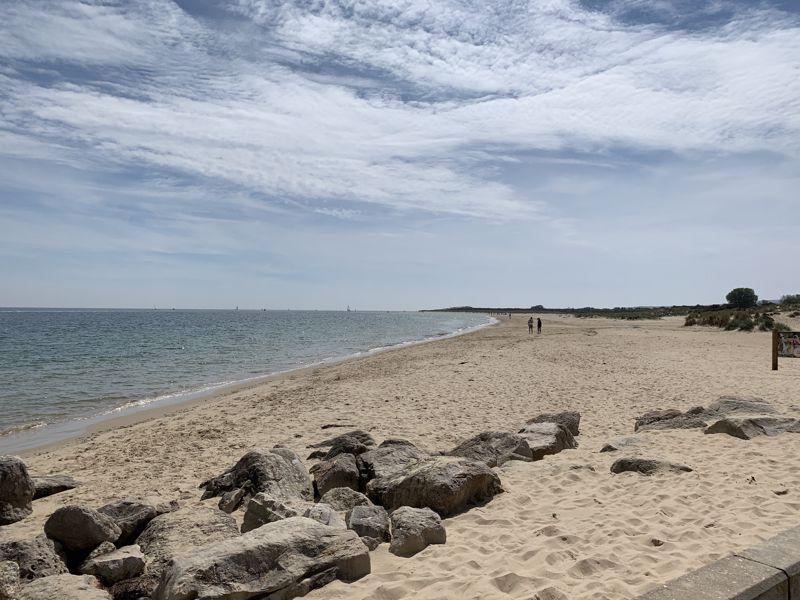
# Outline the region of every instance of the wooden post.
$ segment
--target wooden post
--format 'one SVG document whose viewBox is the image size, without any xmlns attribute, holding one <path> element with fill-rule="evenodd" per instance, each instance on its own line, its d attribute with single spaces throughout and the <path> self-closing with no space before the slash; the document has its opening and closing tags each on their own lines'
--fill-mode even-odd
<svg viewBox="0 0 800 600">
<path fill-rule="evenodd" d="M 778 359 L 779 337 L 779 332 L 773 329 L 772 336 L 772 370 L 778 370 Z"/>
</svg>

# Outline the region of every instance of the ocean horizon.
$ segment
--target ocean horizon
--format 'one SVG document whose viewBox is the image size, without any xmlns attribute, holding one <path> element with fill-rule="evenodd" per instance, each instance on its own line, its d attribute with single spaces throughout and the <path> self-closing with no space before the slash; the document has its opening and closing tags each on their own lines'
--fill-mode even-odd
<svg viewBox="0 0 800 600">
<path fill-rule="evenodd" d="M 491 317 L 478 314 L 381 311 L 272 310 L 258 309 L 149 309 L 0 307 L 0 348 L 4 357 L 0 365 L 0 452 L 17 452 L 77 435 L 91 425 L 119 416 L 200 397 L 231 387 L 289 371 L 351 358 L 393 347 L 449 336 L 492 323 Z"/>
</svg>

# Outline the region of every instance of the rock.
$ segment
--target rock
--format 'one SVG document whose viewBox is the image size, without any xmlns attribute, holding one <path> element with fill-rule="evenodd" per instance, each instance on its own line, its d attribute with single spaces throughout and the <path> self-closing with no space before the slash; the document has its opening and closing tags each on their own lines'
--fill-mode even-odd
<svg viewBox="0 0 800 600">
<path fill-rule="evenodd" d="M 93 550 L 92 550 L 86 558 L 87 561 L 110 553 L 116 551 L 117 547 L 113 543 L 109 542 L 103 542 Z"/>
<path fill-rule="evenodd" d="M 0 561 L 0 600 L 17 600 L 20 588 L 20 573 L 19 566 L 14 561 Z"/>
<path fill-rule="evenodd" d="M 361 540 L 367 548 L 371 551 L 373 551 L 380 546 L 380 545 L 384 541 L 379 539 L 366 536 L 362 536 L 364 537 L 360 537 Z"/>
<path fill-rule="evenodd" d="M 126 582 L 115 584 L 113 591 L 116 599 L 124 593 L 139 594 L 130 598 L 150 596 L 167 564 L 176 556 L 203 545 L 239 537 L 239 531 L 235 520 L 229 515 L 214 508 L 185 508 L 158 516 L 149 523 L 137 540 L 146 560 L 146 571 L 143 576 Z"/>
<path fill-rule="evenodd" d="M 0 525 L 7 525 L 21 520 L 32 513 L 32 502 L 35 491 L 34 484 L 23 461 L 13 456 L 0 456 Z"/>
<path fill-rule="evenodd" d="M 33 498 L 34 500 L 53 495 L 65 491 L 73 489 L 79 485 L 70 475 L 49 475 L 45 476 L 31 476 L 35 490 Z"/>
<path fill-rule="evenodd" d="M 640 473 L 646 475 L 652 475 L 661 472 L 673 472 L 677 473 L 686 472 L 692 472 L 691 468 L 685 465 L 658 460 L 637 458 L 620 458 L 613 463 L 611 467 L 611 473 L 617 474 L 628 471 Z"/>
<path fill-rule="evenodd" d="M 31 581 L 38 578 L 67 573 L 67 567 L 62 559 L 55 550 L 54 543 L 43 534 L 31 539 L 5 542 L 0 544 L 0 561 L 13 561 L 18 565 L 21 579 L 25 581 Z"/>
<path fill-rule="evenodd" d="M 320 502 L 328 505 L 337 511 L 345 512 L 356 506 L 369 506 L 373 503 L 363 494 L 350 488 L 333 488 L 322 495 Z"/>
<path fill-rule="evenodd" d="M 469 458 L 480 461 L 490 467 L 500 466 L 509 460 L 515 460 L 532 461 L 532 452 L 525 438 L 512 433 L 490 431 L 482 433 L 463 442 L 448 453 L 448 455 Z"/>
<path fill-rule="evenodd" d="M 626 438 L 618 438 L 606 444 L 601 448 L 599 452 L 609 452 L 618 451 L 624 448 L 630 447 L 636 445 L 638 440 L 632 437 Z"/>
<path fill-rule="evenodd" d="M 408 557 L 419 552 L 431 544 L 444 544 L 446 540 L 446 533 L 439 515 L 427 508 L 421 508 L 401 507 L 393 512 L 391 516 L 392 536 L 389 552 L 399 556 Z"/>
<path fill-rule="evenodd" d="M 168 502 L 163 502 L 155 505 L 156 511 L 157 516 L 168 513 L 176 511 L 180 509 L 180 505 L 178 500 L 172 500 Z"/>
<path fill-rule="evenodd" d="M 796 433 L 800 432 L 800 421 L 790 418 L 764 417 L 747 417 L 743 418 L 729 417 L 718 420 L 703 432 L 707 434 L 724 433 L 742 439 L 748 440 L 760 436 L 773 436 L 788 432 Z"/>
<path fill-rule="evenodd" d="M 291 499 L 313 501 L 314 497 L 311 480 L 305 467 L 298 455 L 286 448 L 277 447 L 267 450 L 258 448 L 248 452 L 228 471 L 201 484 L 200 487 L 204 489 L 203 500 L 242 488 L 248 496 L 263 492 L 276 499 L 285 500 Z"/>
<path fill-rule="evenodd" d="M 368 537 L 377 539 L 383 541 L 388 541 L 391 539 L 390 532 L 390 525 L 389 516 L 386 510 L 381 506 L 356 506 L 347 513 L 345 520 L 348 528 L 356 532 L 361 537 Z"/>
<path fill-rule="evenodd" d="M 117 582 L 139 576 L 144 571 L 145 565 L 144 555 L 137 544 L 116 549 L 113 552 L 89 559 L 80 567 L 80 573 L 88 575 L 94 575 L 106 585 L 110 586 Z"/>
<path fill-rule="evenodd" d="M 700 428 L 706 427 L 705 414 L 703 407 L 695 407 L 685 412 L 673 409 L 650 411 L 641 416 L 636 419 L 633 431 L 650 430 L 683 429 Z"/>
<path fill-rule="evenodd" d="M 121 534 L 121 529 L 115 524 L 111 518 L 89 507 L 78 505 L 69 505 L 58 509 L 49 517 L 44 526 L 45 534 L 50 538 L 59 542 L 68 553 L 89 552 L 103 542 L 108 541 L 113 542 L 117 540 Z"/>
<path fill-rule="evenodd" d="M 329 505 L 321 503 L 317 503 L 307 509 L 303 515 L 305 517 L 310 518 L 325 525 L 340 529 L 347 529 L 347 525 L 340 515 Z"/>
<path fill-rule="evenodd" d="M 325 460 L 314 465 L 311 469 L 311 473 L 314 479 L 314 487 L 319 497 L 332 489 L 340 487 L 347 487 L 356 490 L 359 488 L 359 469 L 354 455 L 350 454 L 340 454 L 329 460 Z"/>
<path fill-rule="evenodd" d="M 176 558 L 165 574 L 153 596 L 153 600 L 240 600 L 259 597 L 287 600 L 300 596 L 335 579 L 349 582 L 359 579 L 370 572 L 370 562 L 368 550 L 353 531 L 332 528 L 303 517 L 295 517 L 268 524 L 249 532 L 234 540 L 226 540 L 203 546 Z"/>
<path fill-rule="evenodd" d="M 347 438 L 352 438 L 367 446 L 374 446 L 375 442 L 370 434 L 361 430 L 354 430 L 323 441 L 318 443 L 309 445 L 308 448 L 320 448 L 331 447 L 341 442 Z"/>
<path fill-rule="evenodd" d="M 308 455 L 307 460 L 319 460 L 324 459 L 327 455 L 327 451 L 320 449 L 318 449 L 313 451 Z"/>
<path fill-rule="evenodd" d="M 115 501 L 98 508 L 98 512 L 107 516 L 120 528 L 121 534 L 116 541 L 117 547 L 132 544 L 138 537 L 150 521 L 158 515 L 156 507 L 139 499 L 129 498 Z"/>
<path fill-rule="evenodd" d="M 776 409 L 769 403 L 762 399 L 750 396 L 724 396 L 710 405 L 705 409 L 703 414 L 708 417 L 713 416 L 727 416 L 733 414 L 750 414 L 759 415 L 775 413 Z"/>
<path fill-rule="evenodd" d="M 532 461 L 541 460 L 545 456 L 555 454 L 567 449 L 573 449 L 578 447 L 577 443 L 567 427 L 556 423 L 544 422 L 542 423 L 531 423 L 527 424 L 520 430 L 519 435 L 525 439 L 531 451 Z"/>
<path fill-rule="evenodd" d="M 360 455 L 369 450 L 371 446 L 365 445 L 361 440 L 356 437 L 348 436 L 344 436 L 337 439 L 331 446 L 324 458 L 327 460 L 331 459 L 342 454 Z"/>
<path fill-rule="evenodd" d="M 238 509 L 245 499 L 247 495 L 247 491 L 243 488 L 238 488 L 234 490 L 226 492 L 222 495 L 218 504 L 219 509 L 229 514 Z"/>
<path fill-rule="evenodd" d="M 367 484 L 367 496 L 374 502 L 390 510 L 405 506 L 430 508 L 443 516 L 448 516 L 464 511 L 469 507 L 489 500 L 495 495 L 503 491 L 497 474 L 483 463 L 469 459 L 453 457 L 431 457 L 393 475 L 374 479 Z"/>
<path fill-rule="evenodd" d="M 242 533 L 250 531 L 266 524 L 288 518 L 302 515 L 312 503 L 303 501 L 290 502 L 276 499 L 264 493 L 259 493 L 249 500 L 245 511 L 241 528 Z"/>
<path fill-rule="evenodd" d="M 386 440 L 376 448 L 358 456 L 357 460 L 363 481 L 382 478 L 394 475 L 406 468 L 430 458 L 428 454 L 420 450 L 410 442 L 403 440 Z"/>
<path fill-rule="evenodd" d="M 580 412 L 574 411 L 564 411 L 556 413 L 544 413 L 527 421 L 527 424 L 538 423 L 554 423 L 564 425 L 570 432 L 574 436 L 579 435 L 579 429 L 581 417 Z"/>
<path fill-rule="evenodd" d="M 667 409 L 663 410 L 657 410 L 649 411 L 640 416 L 635 419 L 634 431 L 637 431 L 641 428 L 648 425 L 662 421 L 667 421 L 682 416 L 682 412 L 676 409 Z"/>
<path fill-rule="evenodd" d="M 18 600 L 111 600 L 111 596 L 101 588 L 99 582 L 95 577 L 87 575 L 79 575 L 64 574 L 60 575 L 53 575 L 37 579 L 23 586 Z"/>
</svg>

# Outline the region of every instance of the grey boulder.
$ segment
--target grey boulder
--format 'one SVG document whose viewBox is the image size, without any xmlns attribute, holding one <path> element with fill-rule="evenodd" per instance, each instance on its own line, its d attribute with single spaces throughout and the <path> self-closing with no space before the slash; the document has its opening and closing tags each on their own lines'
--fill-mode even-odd
<svg viewBox="0 0 800 600">
<path fill-rule="evenodd" d="M 499 466 L 510 460 L 532 461 L 533 457 L 532 452 L 525 438 L 516 434 L 504 432 L 495 432 L 489 431 L 477 435 L 463 442 L 448 453 L 449 455 L 473 459 L 484 463 L 489 467 Z"/>
<path fill-rule="evenodd" d="M 787 432 L 800 433 L 800 421 L 790 418 L 768 417 L 728 417 L 719 420 L 707 428 L 703 433 L 710 434 L 721 433 L 747 440 L 762 436 L 775 436 Z"/>
<path fill-rule="evenodd" d="M 141 500 L 133 498 L 128 498 L 115 501 L 101 507 L 97 511 L 111 519 L 121 530 L 120 536 L 115 541 L 119 547 L 133 543 L 150 521 L 156 517 L 158 513 L 155 506 Z"/>
<path fill-rule="evenodd" d="M 542 460 L 545 456 L 556 454 L 564 450 L 577 448 L 578 445 L 569 429 L 565 426 L 557 423 L 547 422 L 540 423 L 528 423 L 519 431 L 519 435 L 525 439 L 531 451 L 531 456 L 533 461 Z"/>
<path fill-rule="evenodd" d="M 332 527 L 346 530 L 347 526 L 343 518 L 329 505 L 321 503 L 317 503 L 308 508 L 304 513 L 303 516 Z"/>
<path fill-rule="evenodd" d="M 95 577 L 87 575 L 78 575 L 65 574 L 61 575 L 53 575 L 38 579 L 23 586 L 18 600 L 111 600 L 111 596 L 103 590 Z"/>
<path fill-rule="evenodd" d="M 32 513 L 32 502 L 35 491 L 34 484 L 23 461 L 13 456 L 0 456 L 0 525 L 7 525 L 21 520 Z"/>
<path fill-rule="evenodd" d="M 322 461 L 314 465 L 310 471 L 314 479 L 314 486 L 319 496 L 323 495 L 328 491 L 335 488 L 344 487 L 358 490 L 359 486 L 359 469 L 354 455 L 350 454 L 340 454 L 331 459 Z"/>
<path fill-rule="evenodd" d="M 69 505 L 58 509 L 49 517 L 44 526 L 45 534 L 50 538 L 60 543 L 67 552 L 77 553 L 90 551 L 104 541 L 113 542 L 119 538 L 121 530 L 109 517 L 91 508 L 80 505 Z"/>
<path fill-rule="evenodd" d="M 372 505 L 372 502 L 362 493 L 349 488 L 333 488 L 322 495 L 320 502 L 329 505 L 336 511 L 345 512 L 356 506 L 365 506 Z"/>
<path fill-rule="evenodd" d="M 79 485 L 70 475 L 60 475 L 31 476 L 34 483 L 35 491 L 33 499 L 35 500 L 56 494 L 65 491 L 73 489 Z"/>
<path fill-rule="evenodd" d="M 267 524 L 278 521 L 283 519 L 302 515 L 312 503 L 305 501 L 290 501 L 274 498 L 264 493 L 259 493 L 249 500 L 245 511 L 241 528 L 242 534 Z"/>
<path fill-rule="evenodd" d="M 674 409 L 656 410 L 648 412 L 635 419 L 634 431 L 651 430 L 680 429 L 702 428 L 708 426 L 705 420 L 705 409 L 702 407 L 694 407 L 685 412 Z"/>
<path fill-rule="evenodd" d="M 564 411 L 556 413 L 544 413 L 527 421 L 528 424 L 535 423 L 556 423 L 565 426 L 573 436 L 579 435 L 581 416 L 580 412 L 574 411 Z"/>
<path fill-rule="evenodd" d="M 31 581 L 38 578 L 67 573 L 67 568 L 63 560 L 56 551 L 53 541 L 42 534 L 32 539 L 9 541 L 0 544 L 0 561 L 13 561 L 18 565 L 20 577 L 23 581 Z"/>
<path fill-rule="evenodd" d="M 145 565 L 144 555 L 137 544 L 116 549 L 112 552 L 88 559 L 80 568 L 80 573 L 95 576 L 108 586 L 123 580 L 139 576 L 144 571 Z"/>
<path fill-rule="evenodd" d="M 336 439 L 327 452 L 324 458 L 328 460 L 342 454 L 346 454 L 359 455 L 369 450 L 374 444 L 366 445 L 359 437 L 345 435 Z"/>
<path fill-rule="evenodd" d="M 343 442 L 348 442 L 348 440 L 354 440 L 366 446 L 374 446 L 375 442 L 370 434 L 361 430 L 353 430 L 308 446 L 310 448 L 320 448 L 333 447 Z"/>
<path fill-rule="evenodd" d="M 388 541 L 391 539 L 390 534 L 390 523 L 389 516 L 385 508 L 381 506 L 356 506 L 347 513 L 345 520 L 348 528 L 356 532 L 359 537 L 364 537 L 373 538 L 380 541 Z"/>
<path fill-rule="evenodd" d="M 427 508 L 400 507 L 391 514 L 392 538 L 388 551 L 396 555 L 404 557 L 412 556 L 432 544 L 444 544 L 446 540 L 446 532 L 439 515 Z"/>
<path fill-rule="evenodd" d="M 0 600 L 17 600 L 20 588 L 20 570 L 18 564 L 12 561 L 0 561 Z"/>
<path fill-rule="evenodd" d="M 677 473 L 690 472 L 693 470 L 686 465 L 659 460 L 638 458 L 620 458 L 613 463 L 611 467 L 611 473 L 617 474 L 624 472 L 636 472 L 645 475 L 652 475 L 664 472 L 670 472 Z"/>
<path fill-rule="evenodd" d="M 246 600 L 254 598 L 271 598 L 286 600 L 303 595 L 336 579 L 348 582 L 359 579 L 370 572 L 369 551 L 353 531 L 332 528 L 303 517 L 294 517 L 269 524 L 249 532 L 234 540 L 226 540 L 203 546 L 176 558 L 165 573 L 153 596 L 153 600 Z"/>
</svg>

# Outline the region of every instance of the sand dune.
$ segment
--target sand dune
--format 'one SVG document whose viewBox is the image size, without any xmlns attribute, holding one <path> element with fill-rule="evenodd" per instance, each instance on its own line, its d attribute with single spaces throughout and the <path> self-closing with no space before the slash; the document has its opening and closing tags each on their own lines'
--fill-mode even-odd
<svg viewBox="0 0 800 600">
<path fill-rule="evenodd" d="M 310 594 L 309 598 L 397 600 L 447 598 L 627 599 L 655 585 L 796 525 L 800 509 L 799 434 L 745 441 L 695 430 L 640 432 L 633 447 L 617 453 L 598 453 L 603 444 L 619 436 L 633 436 L 633 418 L 649 409 L 706 405 L 725 394 L 754 395 L 771 402 L 785 414 L 800 416 L 800 361 L 783 360 L 779 372 L 770 371 L 769 334 L 682 328 L 682 318 L 643 322 L 547 317 L 542 336 L 529 335 L 520 316 L 494 327 L 461 337 L 393 351 L 333 366 L 313 369 L 217 397 L 147 421 L 101 432 L 25 459 L 36 473 L 67 472 L 84 481 L 84 487 L 36 502 L 34 516 L 0 531 L 0 540 L 37 533 L 47 515 L 58 505 L 76 501 L 99 504 L 128 494 L 163 500 L 178 498 L 187 505 L 198 501 L 197 483 L 227 467 L 249 447 L 284 444 L 306 455 L 306 445 L 329 436 L 320 426 L 336 424 L 370 430 L 377 439 L 400 436 L 432 450 L 447 449 L 481 430 L 513 430 L 540 412 L 569 409 L 582 411 L 580 447 L 534 463 L 510 462 L 498 469 L 506 492 L 484 506 L 445 521 L 448 544 L 430 547 L 411 559 L 391 556 L 384 545 L 373 553 L 373 574 L 353 584 L 334 583 Z M 647 477 L 629 473 L 610 475 L 610 464 L 621 455 L 639 455 L 689 464 L 694 472 Z"/>
</svg>

